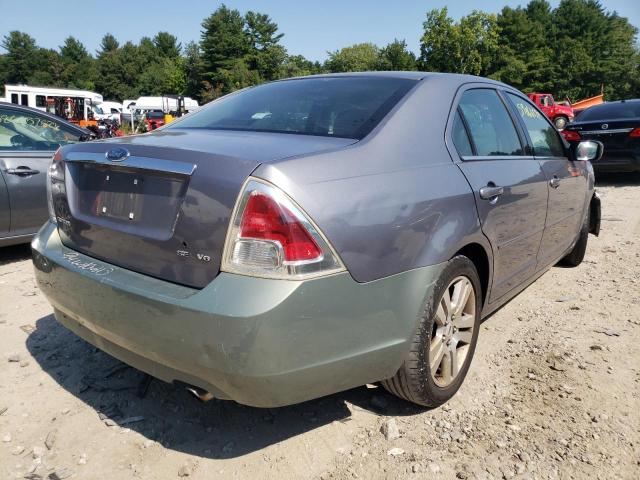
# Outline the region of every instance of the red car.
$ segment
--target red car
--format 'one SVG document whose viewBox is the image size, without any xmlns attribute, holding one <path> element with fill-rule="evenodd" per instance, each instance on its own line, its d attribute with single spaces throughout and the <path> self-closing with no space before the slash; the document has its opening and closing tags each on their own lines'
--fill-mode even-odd
<svg viewBox="0 0 640 480">
<path fill-rule="evenodd" d="M 531 93 L 527 95 L 545 114 L 554 124 L 558 130 L 563 130 L 569 122 L 573 121 L 575 115 L 572 107 L 556 103 L 552 95 L 548 93 Z"/>
<path fill-rule="evenodd" d="M 151 131 L 164 125 L 165 123 L 165 117 L 164 112 L 160 111 L 148 111 L 146 114 L 147 131 Z"/>
</svg>

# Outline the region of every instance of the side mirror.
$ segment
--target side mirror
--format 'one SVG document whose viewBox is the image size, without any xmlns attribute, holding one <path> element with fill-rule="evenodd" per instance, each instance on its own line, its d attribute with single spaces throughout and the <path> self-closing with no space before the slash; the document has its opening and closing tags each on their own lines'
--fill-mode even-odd
<svg viewBox="0 0 640 480">
<path fill-rule="evenodd" d="M 572 145 L 571 152 L 573 160 L 582 161 L 589 161 L 593 162 L 598 160 L 603 156 L 604 146 L 600 141 L 588 140 L 584 141 L 581 141 L 576 144 Z"/>
</svg>

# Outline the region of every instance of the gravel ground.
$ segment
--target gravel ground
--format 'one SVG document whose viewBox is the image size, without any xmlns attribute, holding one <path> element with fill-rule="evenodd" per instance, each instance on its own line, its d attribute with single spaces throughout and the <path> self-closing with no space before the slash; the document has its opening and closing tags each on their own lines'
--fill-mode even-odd
<svg viewBox="0 0 640 480">
<path fill-rule="evenodd" d="M 601 182 L 599 189 L 603 197 L 603 230 L 599 238 L 591 237 L 585 262 L 576 269 L 553 268 L 522 294 L 483 323 L 474 362 L 462 389 L 446 406 L 432 410 L 415 408 L 370 385 L 291 407 L 262 410 L 214 400 L 203 405 L 182 390 L 154 379 L 143 399 L 138 393 L 145 376 L 81 341 L 54 320 L 51 309 L 34 284 L 28 246 L 0 250 L 0 478 L 100 479 L 335 478 L 584 479 L 640 479 L 640 187 L 619 177 Z"/>
</svg>

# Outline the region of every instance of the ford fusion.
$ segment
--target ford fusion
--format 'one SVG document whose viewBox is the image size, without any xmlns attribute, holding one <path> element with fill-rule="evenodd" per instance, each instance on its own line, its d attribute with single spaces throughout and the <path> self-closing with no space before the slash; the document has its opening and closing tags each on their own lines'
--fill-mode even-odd
<svg viewBox="0 0 640 480">
<path fill-rule="evenodd" d="M 55 154 L 48 173 L 49 219 L 32 243 L 37 282 L 52 305 L 58 321 L 89 342 L 125 362 L 164 381 L 186 386 L 204 398 L 216 397 L 262 408 L 292 404 L 376 381 L 402 399 L 426 406 L 440 405 L 456 393 L 469 369 L 482 319 L 507 302 L 557 262 L 577 266 L 584 258 L 588 234 L 599 232 L 600 210 L 591 163 L 602 155 L 602 144 L 590 140 L 569 146 L 530 99 L 507 85 L 472 76 L 396 72 L 316 76 L 268 83 L 231 94 L 150 134 L 62 147 Z"/>
</svg>

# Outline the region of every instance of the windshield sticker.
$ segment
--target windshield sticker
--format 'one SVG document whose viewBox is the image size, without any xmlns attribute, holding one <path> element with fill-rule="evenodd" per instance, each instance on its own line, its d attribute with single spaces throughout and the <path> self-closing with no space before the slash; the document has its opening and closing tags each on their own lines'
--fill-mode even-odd
<svg viewBox="0 0 640 480">
<path fill-rule="evenodd" d="M 20 124 L 38 128 L 46 128 L 55 130 L 59 130 L 60 126 L 54 121 L 47 119 L 43 118 L 26 116 L 18 115 L 14 115 L 2 114 L 0 117 L 0 123 Z"/>
<path fill-rule="evenodd" d="M 536 109 L 529 105 L 518 102 L 516 105 L 518 110 L 520 114 L 523 118 L 530 118 L 535 119 L 540 118 L 540 114 L 539 113 Z"/>
</svg>

